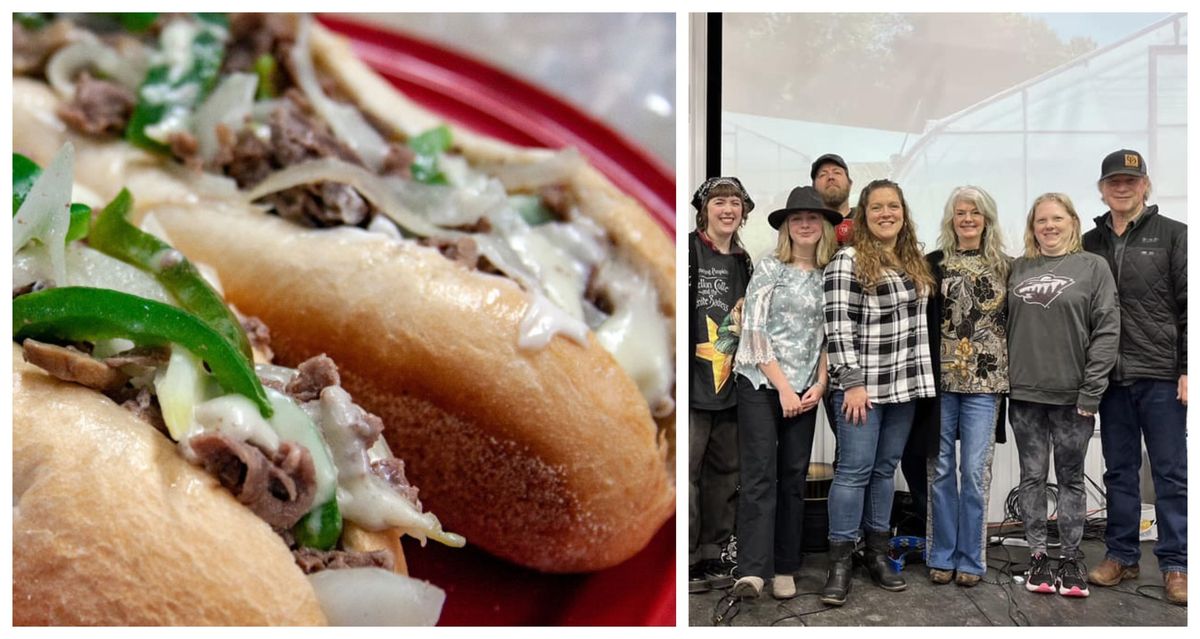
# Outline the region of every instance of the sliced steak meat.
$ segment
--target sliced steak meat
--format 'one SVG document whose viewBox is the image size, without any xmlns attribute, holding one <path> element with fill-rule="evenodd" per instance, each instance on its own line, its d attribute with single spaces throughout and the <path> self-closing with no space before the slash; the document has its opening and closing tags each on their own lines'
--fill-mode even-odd
<svg viewBox="0 0 1200 639">
<path fill-rule="evenodd" d="M 108 366 L 115 369 L 119 369 L 127 375 L 134 378 L 142 377 L 151 373 L 156 369 L 166 365 L 170 358 L 170 350 L 166 347 L 137 347 L 110 357 L 104 358 L 103 362 Z"/>
<path fill-rule="evenodd" d="M 226 125 L 218 124 L 216 128 L 218 151 L 210 163 L 211 168 L 222 171 L 237 182 L 239 188 L 248 189 L 263 181 L 274 169 L 271 162 L 271 147 L 267 142 L 261 139 L 250 130 L 245 128 L 239 130 L 235 133 Z"/>
<path fill-rule="evenodd" d="M 480 255 L 477 245 L 474 240 L 468 237 L 443 237 L 420 238 L 419 244 L 435 248 L 446 258 L 462 265 L 471 270 L 478 268 Z"/>
<path fill-rule="evenodd" d="M 316 493 L 315 471 L 311 455 L 306 448 L 290 441 L 282 442 L 275 454 L 268 458 L 260 449 L 248 443 L 231 438 L 219 432 L 202 434 L 190 438 L 189 444 L 204 468 L 239 500 L 275 529 L 290 528 L 310 510 Z"/>
<path fill-rule="evenodd" d="M 111 392 L 121 388 L 130 378 L 120 371 L 101 362 L 74 348 L 43 343 L 32 339 L 27 339 L 22 343 L 24 360 L 41 368 L 60 380 L 77 383 L 97 390 Z"/>
<path fill-rule="evenodd" d="M 355 152 L 337 139 L 327 124 L 314 113 L 306 98 L 297 89 L 288 90 L 279 105 L 269 116 L 273 154 L 276 166 L 285 167 L 311 159 L 327 157 L 337 157 L 348 162 L 361 165 L 361 161 Z"/>
<path fill-rule="evenodd" d="M 44 68 L 52 53 L 71 42 L 75 35 L 75 26 L 67 20 L 57 20 L 41 29 L 28 29 L 14 19 L 13 24 L 13 75 L 41 76 L 44 72 Z"/>
<path fill-rule="evenodd" d="M 155 395 L 150 392 L 149 388 L 144 387 L 138 390 L 135 396 L 120 403 L 121 406 L 169 437 L 169 431 L 166 425 L 161 408 Z"/>
<path fill-rule="evenodd" d="M 294 84 L 285 62 L 294 43 L 299 19 L 293 14 L 234 13 L 229 16 L 230 39 L 222 66 L 222 75 L 234 72 L 255 72 L 255 63 L 264 54 L 272 55 L 276 61 L 276 68 L 271 80 L 277 91 L 282 91 Z"/>
<path fill-rule="evenodd" d="M 322 353 L 305 361 L 297 367 L 298 373 L 286 387 L 286 393 L 301 404 L 310 401 L 318 399 L 322 390 L 330 386 L 340 386 L 340 378 L 336 365 L 332 359 Z"/>
<path fill-rule="evenodd" d="M 363 567 L 377 567 L 392 571 L 394 567 L 394 557 L 390 550 L 382 549 L 368 552 L 337 550 L 323 551 L 311 548 L 299 548 L 293 551 L 293 556 L 298 567 L 306 574 L 310 574 L 324 570 Z"/>
<path fill-rule="evenodd" d="M 394 457 L 371 462 L 371 470 L 386 481 L 396 492 L 410 501 L 420 510 L 421 506 L 418 496 L 418 488 L 410 484 L 405 475 L 405 466 L 403 461 Z"/>
<path fill-rule="evenodd" d="M 58 110 L 58 116 L 70 127 L 80 132 L 91 135 L 122 135 L 136 103 L 136 97 L 132 91 L 121 85 L 103 80 L 97 80 L 85 71 L 77 78 L 75 94 L 71 102 L 61 105 Z"/>
<path fill-rule="evenodd" d="M 272 204 L 277 214 L 286 219 L 306 226 L 327 227 L 343 225 L 359 225 L 367 220 L 371 210 L 369 203 L 351 186 L 332 182 L 319 182 L 293 187 L 270 195 L 263 199 Z"/>
<path fill-rule="evenodd" d="M 568 187 L 560 184 L 542 187 L 538 193 L 546 209 L 554 216 L 557 221 L 564 222 L 571 220 L 571 212 L 577 203 L 574 195 Z"/>
<path fill-rule="evenodd" d="M 256 316 L 239 316 L 239 320 L 242 327 L 246 334 L 252 349 L 258 352 L 268 361 L 273 360 L 273 352 L 270 346 L 270 332 L 269 327 Z"/>
<path fill-rule="evenodd" d="M 390 142 L 388 146 L 388 151 L 380 168 L 380 174 L 400 177 L 411 180 L 411 167 L 415 159 L 415 153 L 406 145 L 396 142 Z"/>
<path fill-rule="evenodd" d="M 19 296 L 53 287 L 52 282 L 45 280 L 38 280 L 22 286 L 13 286 L 13 298 L 19 297 Z"/>
<path fill-rule="evenodd" d="M 188 131 L 171 133 L 168 138 L 168 145 L 172 154 L 190 169 L 199 172 L 203 169 L 203 161 L 199 153 L 199 143 L 196 137 Z"/>
</svg>

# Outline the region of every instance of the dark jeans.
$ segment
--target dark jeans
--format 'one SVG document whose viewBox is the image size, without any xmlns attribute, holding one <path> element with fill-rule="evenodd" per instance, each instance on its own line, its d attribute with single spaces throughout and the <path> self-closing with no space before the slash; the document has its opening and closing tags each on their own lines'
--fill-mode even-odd
<svg viewBox="0 0 1200 639">
<path fill-rule="evenodd" d="M 1061 557 L 1066 558 L 1083 558 L 1080 549 L 1086 512 L 1086 497 L 1084 485 L 1084 461 L 1089 442 L 1094 432 L 1095 417 L 1080 416 L 1075 405 L 1051 405 L 1012 399 L 1010 405 L 1009 416 L 1017 444 L 1021 478 L 1019 486 L 1018 501 L 1031 554 L 1047 552 L 1047 509 L 1046 486 L 1052 447 L 1058 489 L 1057 524 L 1062 545 Z"/>
<path fill-rule="evenodd" d="M 1187 572 L 1187 502 L 1186 409 L 1176 397 L 1178 383 L 1159 380 L 1140 380 L 1130 385 L 1110 385 L 1100 405 L 1102 451 L 1106 466 L 1104 477 L 1107 499 L 1107 556 L 1125 565 L 1137 564 L 1140 559 L 1139 531 L 1141 499 L 1139 482 L 1142 442 L 1144 436 L 1156 496 L 1155 509 L 1159 537 L 1154 549 L 1161 571 L 1176 570 Z"/>
<path fill-rule="evenodd" d="M 732 535 L 735 521 L 738 476 L 737 421 L 737 408 L 718 411 L 690 409 L 689 438 L 689 564 L 693 565 L 701 560 L 719 559 L 722 550 Z"/>
<path fill-rule="evenodd" d="M 805 487 L 816 423 L 816 408 L 794 417 L 784 419 L 777 391 L 768 388 L 754 389 L 746 378 L 738 377 L 738 439 L 740 462 L 740 490 L 737 521 L 738 547 L 738 576 L 756 576 L 767 579 L 777 574 L 795 573 L 800 569 L 804 514 Z"/>
</svg>

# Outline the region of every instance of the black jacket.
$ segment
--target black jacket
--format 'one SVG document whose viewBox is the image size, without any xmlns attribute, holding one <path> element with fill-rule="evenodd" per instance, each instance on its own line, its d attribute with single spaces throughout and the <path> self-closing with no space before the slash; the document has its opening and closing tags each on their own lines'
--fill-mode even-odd
<svg viewBox="0 0 1200 639">
<path fill-rule="evenodd" d="M 1187 253 L 1186 224 L 1159 215 L 1157 205 L 1151 205 L 1125 230 L 1126 244 L 1121 265 L 1117 264 L 1112 233 L 1107 224 L 1111 211 L 1095 218 L 1096 228 L 1083 235 L 1084 250 L 1100 255 L 1108 261 L 1118 288 L 1121 316 L 1121 331 L 1118 361 L 1111 374 L 1113 381 L 1144 379 L 1174 380 L 1187 372 Z"/>
<path fill-rule="evenodd" d="M 941 389 L 940 360 L 941 326 L 944 300 L 941 293 L 943 276 L 942 264 L 944 256 L 941 249 L 926 255 L 935 281 L 933 294 L 927 307 L 927 320 L 929 335 L 930 352 L 935 380 L 940 395 Z M 918 400 L 910 442 L 914 439 L 918 439 L 927 455 L 936 455 L 938 451 L 941 425 L 940 396 L 930 399 Z M 1007 395 L 1001 395 L 996 417 L 995 442 L 1006 443 L 1005 420 Z"/>
</svg>

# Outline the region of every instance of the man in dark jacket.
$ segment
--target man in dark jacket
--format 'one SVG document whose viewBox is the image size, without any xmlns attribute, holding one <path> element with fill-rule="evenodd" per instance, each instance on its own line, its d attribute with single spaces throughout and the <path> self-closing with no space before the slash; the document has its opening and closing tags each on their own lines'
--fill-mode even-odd
<svg viewBox="0 0 1200 639">
<path fill-rule="evenodd" d="M 1187 539 L 1186 411 L 1187 397 L 1187 331 L 1186 224 L 1161 216 L 1156 205 L 1145 205 L 1152 188 L 1145 161 L 1138 151 L 1123 149 L 1109 154 L 1102 162 L 1099 190 L 1110 211 L 1095 219 L 1096 228 L 1083 235 L 1084 248 L 1107 259 L 1117 284 L 1122 316 L 1119 356 L 1100 407 L 1102 449 L 1107 469 L 1104 475 L 1107 499 L 1106 559 L 1088 574 L 1089 582 L 1108 587 L 1139 574 L 1141 502 L 1139 480 L 1143 436 L 1156 492 L 1156 513 L 1159 538 L 1154 550 L 1163 574 L 1167 600 L 1186 605 Z"/>
</svg>

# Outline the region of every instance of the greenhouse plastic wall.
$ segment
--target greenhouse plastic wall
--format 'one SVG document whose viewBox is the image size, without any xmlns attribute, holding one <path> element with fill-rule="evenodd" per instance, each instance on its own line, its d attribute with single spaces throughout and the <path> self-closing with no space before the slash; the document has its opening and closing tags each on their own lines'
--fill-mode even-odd
<svg viewBox="0 0 1200 639">
<path fill-rule="evenodd" d="M 1093 16 L 1098 38 L 1086 52 L 991 93 L 940 117 L 904 127 L 877 126 L 843 117 L 853 109 L 828 97 L 852 91 L 836 84 L 845 52 L 819 58 L 775 59 L 786 45 L 772 45 L 769 39 L 797 38 L 809 22 L 826 26 L 807 32 L 811 37 L 840 37 L 856 19 L 836 14 L 795 14 L 786 17 L 724 13 L 720 174 L 739 176 L 758 205 L 742 235 L 755 260 L 775 246 L 775 232 L 765 223 L 768 212 L 782 207 L 791 187 L 809 184 L 809 163 L 824 152 L 839 152 L 850 164 L 853 204 L 860 188 L 873 178 L 889 177 L 902 184 L 926 250 L 934 250 L 945 200 L 955 186 L 974 184 L 988 190 L 996 199 L 1010 254 L 1021 252 L 1025 217 L 1032 199 L 1047 191 L 1065 192 L 1074 200 L 1086 230 L 1093 227 L 1092 218 L 1106 212 L 1096 187 L 1101 159 L 1112 150 L 1132 147 L 1145 155 L 1154 187 L 1150 199 L 1167 216 L 1187 221 L 1187 17 L 1183 14 L 1129 14 L 1114 28 L 1111 16 Z M 876 101 L 879 111 L 908 108 L 919 114 L 921 103 L 943 99 L 947 82 L 938 83 L 940 56 L 973 55 L 996 42 L 952 27 L 920 44 L 931 68 L 910 73 L 912 86 L 872 93 L 856 88 L 862 99 Z M 989 519 L 1003 520 L 1003 502 L 1019 476 L 1015 444 L 997 447 Z M 822 426 L 814 442 L 813 461 L 833 461 L 833 435 Z M 868 63 L 843 73 L 857 87 L 886 83 L 886 78 L 866 78 L 872 52 L 858 55 Z M 1085 472 L 1099 483 L 1103 469 L 1098 433 L 1085 463 Z M 1086 32 L 1093 17 L 1074 13 L 1067 20 Z M 997 63 L 1022 51 L 988 52 Z M 1089 510 L 1103 506 L 1095 492 L 1089 495 Z M 1146 501 L 1153 500 L 1149 482 L 1143 482 Z M 963 17 L 976 25 L 987 17 Z M 840 104 L 823 112 L 822 103 Z M 938 16 L 950 25 L 954 16 Z M 941 94 L 922 96 L 926 88 Z M 1100 33 L 1106 18 L 1108 31 Z"/>
</svg>

